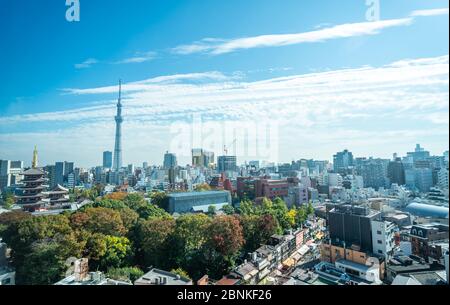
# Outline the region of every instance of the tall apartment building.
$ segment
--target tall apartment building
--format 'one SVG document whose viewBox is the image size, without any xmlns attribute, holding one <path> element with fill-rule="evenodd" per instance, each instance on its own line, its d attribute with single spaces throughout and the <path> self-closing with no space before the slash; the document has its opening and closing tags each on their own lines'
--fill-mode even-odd
<svg viewBox="0 0 450 305">
<path fill-rule="evenodd" d="M 334 172 L 342 174 L 347 174 L 349 169 L 354 166 L 354 161 L 353 154 L 347 150 L 343 150 L 345 151 L 339 152 L 333 156 L 333 166 Z"/>
</svg>

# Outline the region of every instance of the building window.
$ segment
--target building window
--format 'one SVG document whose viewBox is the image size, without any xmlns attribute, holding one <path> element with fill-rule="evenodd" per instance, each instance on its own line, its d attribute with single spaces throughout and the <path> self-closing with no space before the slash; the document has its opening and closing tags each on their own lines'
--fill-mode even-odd
<svg viewBox="0 0 450 305">
<path fill-rule="evenodd" d="M 382 235 L 382 232 L 378 230 L 377 233 L 378 235 Z"/>
<path fill-rule="evenodd" d="M 383 251 L 382 250 L 378 250 L 379 255 L 380 254 L 383 254 Z"/>
<path fill-rule="evenodd" d="M 381 240 L 377 240 L 378 245 L 379 244 L 382 244 L 382 241 Z"/>
</svg>

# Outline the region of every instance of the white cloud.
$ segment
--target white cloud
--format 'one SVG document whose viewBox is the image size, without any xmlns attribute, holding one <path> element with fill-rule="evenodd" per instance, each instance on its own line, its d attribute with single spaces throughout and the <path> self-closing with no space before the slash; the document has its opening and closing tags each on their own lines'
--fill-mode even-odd
<svg viewBox="0 0 450 305">
<path fill-rule="evenodd" d="M 158 53 L 154 52 L 150 51 L 152 52 L 139 52 L 135 54 L 135 56 L 118 61 L 116 64 L 122 64 L 137 63 L 141 63 L 153 60 L 156 58 L 157 54 Z"/>
<path fill-rule="evenodd" d="M 413 11 L 411 14 L 412 17 L 426 17 L 431 16 L 448 15 L 449 13 L 449 8 L 439 8 L 441 9 L 437 9 L 419 10 Z"/>
<path fill-rule="evenodd" d="M 179 54 L 206 53 L 216 55 L 228 53 L 244 49 L 267 47 L 274 47 L 291 45 L 305 43 L 321 42 L 334 39 L 345 38 L 368 35 L 377 35 L 381 30 L 389 28 L 409 25 L 413 22 L 413 18 L 403 18 L 401 19 L 382 20 L 380 21 L 343 24 L 308 32 L 297 33 L 293 34 L 265 35 L 227 40 L 218 39 L 216 40 L 202 40 L 193 44 L 179 46 L 173 49 L 173 52 Z"/>
<path fill-rule="evenodd" d="M 100 62 L 96 59 L 94 58 L 90 58 L 79 64 L 75 64 L 75 68 L 78 69 L 82 69 L 89 68 L 93 65 L 98 63 Z"/>
<path fill-rule="evenodd" d="M 137 163 L 146 160 L 159 163 L 164 150 L 169 149 L 171 137 L 170 128 L 172 123 L 189 121 L 192 114 L 200 114 L 205 121 L 218 122 L 228 121 L 247 122 L 271 120 L 280 124 L 280 155 L 283 162 L 295 157 L 328 158 L 343 145 L 362 154 L 388 156 L 395 151 L 400 152 L 417 143 L 427 144 L 428 148 L 439 153 L 448 147 L 449 79 L 449 59 L 446 55 L 441 57 L 403 60 L 384 66 L 355 68 L 288 76 L 252 82 L 217 72 L 195 73 L 156 77 L 124 85 L 124 153 L 126 161 Z M 112 99 L 100 104 L 73 110 L 5 117 L 0 122 L 0 126 L 13 130 L 17 127 L 29 126 L 27 131 L 0 135 L 0 146 L 9 157 L 27 143 L 37 143 L 53 155 L 62 150 L 74 158 L 85 158 L 83 164 L 97 165 L 103 149 L 111 149 L 113 143 L 116 85 L 97 88 L 70 89 L 69 93 L 95 96 L 104 93 L 113 94 Z M 52 131 L 31 131 L 41 123 L 55 123 Z M 75 147 L 86 147 L 87 152 L 75 157 Z"/>
</svg>

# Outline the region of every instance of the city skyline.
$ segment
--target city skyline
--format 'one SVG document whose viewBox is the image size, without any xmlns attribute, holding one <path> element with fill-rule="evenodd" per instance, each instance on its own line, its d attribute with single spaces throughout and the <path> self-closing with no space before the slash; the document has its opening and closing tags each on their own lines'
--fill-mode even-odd
<svg viewBox="0 0 450 305">
<path fill-rule="evenodd" d="M 347 151 L 353 154 L 354 159 L 358 158 L 394 160 L 394 155 L 398 157 L 398 158 L 407 157 L 407 153 L 414 152 L 418 145 L 425 151 L 430 153 L 430 156 L 443 156 L 450 151 L 448 150 L 441 153 L 434 153 L 421 144 L 415 144 L 416 146 L 403 154 L 394 152 L 388 157 L 372 156 L 374 155 L 366 156 L 354 154 L 352 150 L 347 148 L 338 150 L 330 156 L 330 158 L 323 159 L 315 158 L 305 158 L 300 156 L 289 161 L 281 162 L 272 162 L 262 159 L 257 159 L 241 162 L 237 158 L 237 165 L 240 166 L 253 161 L 272 163 L 279 165 L 287 164 L 301 160 L 329 161 L 330 165 L 334 165 L 333 159 L 336 154 Z M 49 163 L 41 162 L 40 154 L 38 160 L 40 167 L 51 166 L 52 164 L 64 162 L 72 162 L 79 168 L 83 168 L 87 169 L 101 166 L 107 169 L 115 170 L 113 166 L 105 166 L 105 153 L 111 154 L 110 158 L 112 159 L 113 153 L 107 150 L 102 152 L 102 156 L 100 156 L 98 164 L 88 165 L 89 166 L 79 165 L 78 160 L 58 159 Z M 177 155 L 172 153 L 169 151 L 165 151 L 163 155 L 161 155 L 160 160 L 153 163 L 145 160 L 135 163 L 124 163 L 121 168 L 125 168 L 129 165 L 133 165 L 139 167 L 146 162 L 149 166 L 164 167 L 165 157 L 168 154 L 175 156 L 175 161 L 179 159 Z M 22 161 L 25 167 L 31 167 L 34 160 L 37 147 L 35 147 L 31 154 L 30 162 L 28 159 L 11 159 L 11 161 Z M 192 166 L 192 155 L 189 162 L 176 162 L 178 167 Z M 215 163 L 217 166 L 217 158 L 223 155 L 221 154 L 215 155 Z"/>
<path fill-rule="evenodd" d="M 269 121 L 278 127 L 276 147 L 278 164 L 299 158 L 331 160 L 334 153 L 347 148 L 357 156 L 390 158 L 394 152 L 404 156 L 417 142 L 437 156 L 448 150 L 448 80 L 448 1 L 412 1 L 400 4 L 380 2 L 380 20 L 368 20 L 365 1 L 354 0 L 347 3 L 305 4 L 288 0 L 283 8 L 269 2 L 259 8 L 254 0 L 240 5 L 240 11 L 236 13 L 237 2 L 230 1 L 200 6 L 193 2 L 134 1 L 125 5 L 113 1 L 107 11 L 96 3 L 82 2 L 80 22 L 70 23 L 65 20 L 65 6 L 48 5 L 42 16 L 28 16 L 40 4 L 6 3 L 6 11 L 20 12 L 22 19 L 13 19 L 2 11 L 0 27 L 8 29 L 4 44 L 12 47 L 0 49 L 1 81 L 5 86 L 0 95 L 0 154 L 3 159 L 22 160 L 29 165 L 34 144 L 38 146 L 41 164 L 51 164 L 62 159 L 71 160 L 84 167 L 101 165 L 103 151 L 114 151 L 117 80 L 124 79 L 122 90 L 123 109 L 122 140 L 124 164 L 161 163 L 164 152 L 171 149 L 173 124 L 193 125 L 193 116 L 198 115 L 205 122 L 231 123 Z M 180 165 L 189 163 L 190 157 L 171 150 L 179 156 Z M 32 46 L 36 54 L 12 53 L 13 50 L 24 50 Z M 134 15 L 133 22 L 119 20 L 122 14 Z M 199 16 L 198 24 L 185 16 Z M 46 20 L 30 26 L 38 17 Z M 245 159 L 237 157 L 241 164 L 254 158 Z M 218 19 L 215 11 L 223 12 Z M 220 149 L 215 151 L 216 156 L 221 155 Z M 97 42 L 96 35 L 104 38 Z"/>
</svg>

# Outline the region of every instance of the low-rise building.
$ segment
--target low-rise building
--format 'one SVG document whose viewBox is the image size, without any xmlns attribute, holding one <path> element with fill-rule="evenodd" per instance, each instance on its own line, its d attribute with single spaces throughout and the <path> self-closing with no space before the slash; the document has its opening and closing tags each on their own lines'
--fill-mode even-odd
<svg viewBox="0 0 450 305">
<path fill-rule="evenodd" d="M 411 239 L 412 253 L 427 260 L 430 258 L 438 260 L 442 260 L 444 256 L 449 247 L 449 229 L 448 225 L 438 224 L 423 224 L 421 225 L 416 225 L 412 226 L 410 233 Z"/>
<path fill-rule="evenodd" d="M 386 281 L 391 284 L 398 275 L 406 275 L 424 272 L 441 271 L 445 270 L 445 267 L 437 261 L 432 261 L 431 263 L 427 263 L 416 256 L 396 256 L 387 261 L 386 272 Z"/>
<path fill-rule="evenodd" d="M 186 278 L 174 273 L 154 268 L 148 272 L 134 282 L 134 285 L 194 285 L 191 279 Z"/>
<path fill-rule="evenodd" d="M 195 192 L 173 193 L 168 195 L 168 199 L 167 212 L 172 213 L 186 213 L 195 212 L 195 210 L 202 210 L 202 207 L 216 206 L 216 210 L 220 210 L 223 206 L 228 204 L 231 205 L 231 195 L 229 191 L 207 191 L 203 192 Z"/>
<path fill-rule="evenodd" d="M 386 260 L 393 254 L 395 246 L 395 231 L 397 228 L 394 224 L 389 222 L 377 220 L 372 220 L 372 226 L 373 252 L 375 255 L 384 256 Z"/>
</svg>

